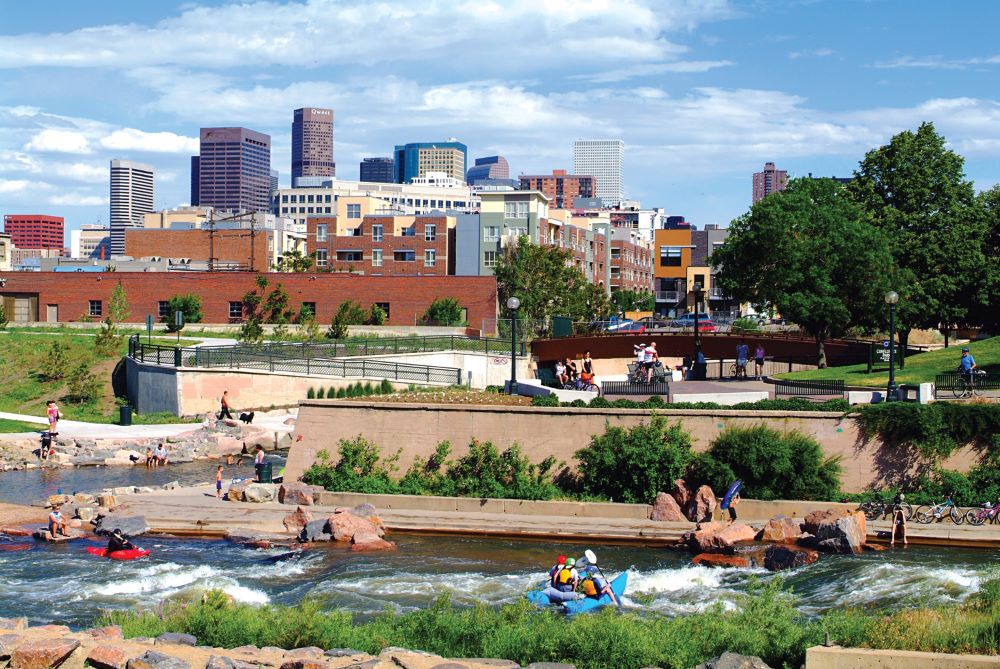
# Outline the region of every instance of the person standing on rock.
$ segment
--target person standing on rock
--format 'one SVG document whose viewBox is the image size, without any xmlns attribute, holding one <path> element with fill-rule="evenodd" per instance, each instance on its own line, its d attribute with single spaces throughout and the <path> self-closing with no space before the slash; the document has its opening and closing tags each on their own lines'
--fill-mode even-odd
<svg viewBox="0 0 1000 669">
<path fill-rule="evenodd" d="M 220 400 L 221 408 L 220 412 L 218 416 L 220 420 L 225 419 L 233 419 L 228 399 L 228 390 L 225 390 Z"/>
<path fill-rule="evenodd" d="M 902 503 L 905 499 L 904 495 L 900 494 L 897 502 L 893 507 L 892 528 L 890 546 L 894 546 L 898 535 L 904 546 L 908 544 L 906 533 L 906 518 L 905 513 L 902 507 Z"/>
<path fill-rule="evenodd" d="M 261 469 L 264 462 L 264 452 L 262 446 L 257 445 L 255 449 L 254 466 L 256 479 L 259 483 L 261 479 Z"/>
<path fill-rule="evenodd" d="M 48 400 L 46 404 L 46 410 L 49 427 L 49 433 L 52 438 L 56 437 L 58 430 L 58 421 L 62 416 L 54 400 Z"/>
</svg>

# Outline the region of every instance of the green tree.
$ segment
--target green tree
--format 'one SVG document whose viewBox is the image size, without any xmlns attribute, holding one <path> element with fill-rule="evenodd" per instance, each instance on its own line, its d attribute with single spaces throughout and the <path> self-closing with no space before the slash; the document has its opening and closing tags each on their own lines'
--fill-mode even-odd
<svg viewBox="0 0 1000 669">
<path fill-rule="evenodd" d="M 748 213 L 732 222 L 728 239 L 710 258 L 718 273 L 718 283 L 739 301 L 758 305 L 775 304 L 782 314 L 808 331 L 815 338 L 819 367 L 826 367 L 824 342 L 827 338 L 842 336 L 852 327 L 872 326 L 884 311 L 884 297 L 891 260 L 886 241 L 880 232 L 865 221 L 862 210 L 846 196 L 842 186 L 832 179 L 798 179 L 790 182 L 785 190 L 756 203 Z"/>
<path fill-rule="evenodd" d="M 66 343 L 57 340 L 52 342 L 46 357 L 43 368 L 37 374 L 39 378 L 45 381 L 55 381 L 65 378 L 68 365 L 68 347 Z"/>
<path fill-rule="evenodd" d="M 276 271 L 300 273 L 308 272 L 313 266 L 315 259 L 315 253 L 304 254 L 299 249 L 284 252 L 278 257 L 275 267 Z"/>
<path fill-rule="evenodd" d="M 971 182 L 965 178 L 963 157 L 945 147 L 945 140 L 930 123 L 923 123 L 915 132 L 905 131 L 894 136 L 888 144 L 868 152 L 848 185 L 848 193 L 866 212 L 870 220 L 886 237 L 897 269 L 892 286 L 901 296 L 896 309 L 901 348 L 905 351 L 909 332 L 915 328 L 945 329 L 967 323 L 977 304 L 984 304 L 986 285 L 982 279 L 985 262 L 982 247 L 985 234 Z"/>
<path fill-rule="evenodd" d="M 64 398 L 71 403 L 84 404 L 95 401 L 100 393 L 100 383 L 97 376 L 91 370 L 91 364 L 89 360 L 84 360 L 71 370 L 67 378 L 67 394 Z"/>
<path fill-rule="evenodd" d="M 553 246 L 533 244 L 526 236 L 521 236 L 516 244 L 508 245 L 503 251 L 494 272 L 497 282 L 498 297 L 502 310 L 510 296 L 517 296 L 521 303 L 517 318 L 535 321 L 546 321 L 553 315 L 567 316 L 576 321 L 581 321 L 604 317 L 610 314 L 610 303 L 602 287 L 592 284 L 574 263 L 571 251 Z"/>
<path fill-rule="evenodd" d="M 451 297 L 436 297 L 431 303 L 423 316 L 423 321 L 428 324 L 434 325 L 451 326 L 456 326 L 464 324 L 463 311 L 458 299 Z"/>
<path fill-rule="evenodd" d="M 368 314 L 359 303 L 351 300 L 341 302 L 338 308 L 325 335 L 329 339 L 342 339 L 347 337 L 350 325 L 357 325 L 364 324 Z"/>
<path fill-rule="evenodd" d="M 266 276 L 258 274 L 255 280 L 256 288 L 244 294 L 243 299 L 243 315 L 244 319 L 239 331 L 238 340 L 245 345 L 252 346 L 260 344 L 263 339 L 263 325 L 264 319 L 262 307 L 264 293 L 269 283 Z"/>
<path fill-rule="evenodd" d="M 109 312 L 107 317 L 103 320 L 101 328 L 95 336 L 95 348 L 98 353 L 105 356 L 111 355 L 117 351 L 123 340 L 118 325 L 127 320 L 130 314 L 130 309 L 125 289 L 119 281 L 113 290 L 109 303 Z"/>
<path fill-rule="evenodd" d="M 616 313 L 620 313 L 628 311 L 652 311 L 654 308 L 654 297 L 652 293 L 627 290 L 614 290 L 611 294 L 611 304 Z"/>
<path fill-rule="evenodd" d="M 0 299 L 0 330 L 4 330 L 7 326 L 9 322 L 7 316 L 5 307 L 2 299 Z"/>
<path fill-rule="evenodd" d="M 387 313 L 377 304 L 372 304 L 367 321 L 367 324 L 377 326 L 384 325 L 387 319 Z"/>
<path fill-rule="evenodd" d="M 975 307 L 969 319 L 974 324 L 983 325 L 995 333 L 1000 326 L 1000 184 L 978 195 L 977 203 L 984 221 L 985 234 L 984 249 L 985 262 L 982 274 L 985 285 L 984 297 Z"/>
<path fill-rule="evenodd" d="M 198 323 L 203 320 L 202 305 L 202 298 L 196 294 L 190 293 L 183 295 L 178 294 L 172 297 L 168 300 L 168 305 L 167 312 L 161 319 L 166 325 L 168 332 L 174 332 L 178 330 L 175 319 L 175 313 L 179 311 L 183 314 L 183 320 L 181 330 L 187 323 Z"/>
<path fill-rule="evenodd" d="M 305 341 L 312 342 L 322 339 L 319 327 L 314 314 L 309 306 L 303 305 L 297 318 L 299 326 L 299 337 Z"/>
</svg>

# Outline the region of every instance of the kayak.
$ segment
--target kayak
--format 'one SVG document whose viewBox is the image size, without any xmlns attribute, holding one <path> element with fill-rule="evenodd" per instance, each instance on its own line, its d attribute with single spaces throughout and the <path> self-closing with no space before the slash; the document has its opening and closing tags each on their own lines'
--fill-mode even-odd
<svg viewBox="0 0 1000 669">
<path fill-rule="evenodd" d="M 605 594 L 599 598 L 583 597 L 563 602 L 553 601 L 545 594 L 544 590 L 531 590 L 526 595 L 527 599 L 537 606 L 544 607 L 551 605 L 560 605 L 570 615 L 598 609 L 612 604 L 610 597 Z M 620 603 L 626 587 L 628 576 L 626 571 L 610 581 L 611 588 Z"/>
<path fill-rule="evenodd" d="M 725 510 L 729 508 L 730 503 L 733 498 L 740 490 L 743 484 L 742 480 L 737 479 L 728 489 L 720 505 L 720 510 Z"/>
<path fill-rule="evenodd" d="M 117 551 L 109 554 L 106 548 L 91 547 L 87 547 L 86 551 L 91 554 L 97 556 L 110 558 L 110 559 L 123 561 L 132 560 L 148 556 L 151 551 L 140 549 L 136 549 Z"/>
</svg>

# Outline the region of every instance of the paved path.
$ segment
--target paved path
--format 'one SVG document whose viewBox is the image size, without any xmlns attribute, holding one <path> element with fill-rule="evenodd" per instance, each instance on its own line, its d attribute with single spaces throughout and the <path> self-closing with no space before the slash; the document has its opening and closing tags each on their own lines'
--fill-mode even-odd
<svg viewBox="0 0 1000 669">
<path fill-rule="evenodd" d="M 683 533 L 693 528 L 693 523 L 659 522 L 642 519 L 525 515 L 511 514 L 393 509 L 377 509 L 388 532 L 498 536 L 528 539 L 570 541 L 599 541 L 603 543 L 634 543 L 663 546 L 674 544 Z M 181 535 L 219 535 L 238 530 L 259 533 L 284 533 L 282 519 L 296 507 L 275 503 L 256 504 L 223 501 L 215 497 L 214 486 L 207 484 L 199 487 L 119 497 L 126 513 L 144 515 L 153 531 Z M 910 544 L 1000 548 L 1000 526 L 956 526 L 950 524 L 908 525 Z M 868 542 L 888 543 L 889 522 L 869 523 Z M 317 506 L 309 508 L 315 519 L 334 513 L 334 506 Z M 759 527 L 763 521 L 749 523 Z"/>
<path fill-rule="evenodd" d="M 59 433 L 61 437 L 96 439 L 161 438 L 171 437 L 198 429 L 201 423 L 186 423 L 122 426 L 118 425 L 66 420 L 59 420 Z M 285 420 L 296 415 L 296 411 L 271 415 L 256 415 L 253 425 L 262 427 L 275 432 L 292 432 L 294 425 L 285 425 Z M 49 424 L 47 419 L 38 416 L 0 412 L 0 418 L 20 421 L 41 425 L 40 431 Z"/>
</svg>

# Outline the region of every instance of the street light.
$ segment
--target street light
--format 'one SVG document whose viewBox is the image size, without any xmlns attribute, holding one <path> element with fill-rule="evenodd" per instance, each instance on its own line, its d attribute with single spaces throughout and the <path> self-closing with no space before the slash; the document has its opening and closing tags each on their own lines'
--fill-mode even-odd
<svg viewBox="0 0 1000 669">
<path fill-rule="evenodd" d="M 701 343 L 699 329 L 699 313 L 703 284 L 700 282 L 694 282 L 692 286 L 692 291 L 694 295 L 694 354 L 692 364 L 692 372 L 691 376 L 693 380 L 705 380 L 706 376 L 704 369 L 700 362 Z"/>
<path fill-rule="evenodd" d="M 885 302 L 889 305 L 890 313 L 889 364 L 890 366 L 886 400 L 891 402 L 896 396 L 896 386 L 894 373 L 895 361 L 895 343 L 894 316 L 895 306 L 899 300 L 899 294 L 891 290 L 884 295 Z"/>
<path fill-rule="evenodd" d="M 513 395 L 517 394 L 516 366 L 516 346 L 517 338 L 516 333 L 517 311 L 521 305 L 520 299 L 515 296 L 508 297 L 506 305 L 510 312 L 511 318 L 511 374 L 509 386 L 509 394 Z"/>
</svg>

